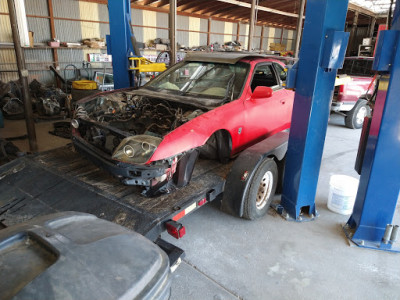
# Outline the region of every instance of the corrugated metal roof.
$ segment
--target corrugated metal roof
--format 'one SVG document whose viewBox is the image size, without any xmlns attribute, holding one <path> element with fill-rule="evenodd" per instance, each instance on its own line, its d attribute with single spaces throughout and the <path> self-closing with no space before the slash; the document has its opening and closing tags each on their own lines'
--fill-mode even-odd
<svg viewBox="0 0 400 300">
<path fill-rule="evenodd" d="M 374 12 L 375 13 L 379 14 L 383 14 L 388 13 L 391 1 L 392 0 L 350 0 L 350 3 L 352 3 Z"/>
</svg>

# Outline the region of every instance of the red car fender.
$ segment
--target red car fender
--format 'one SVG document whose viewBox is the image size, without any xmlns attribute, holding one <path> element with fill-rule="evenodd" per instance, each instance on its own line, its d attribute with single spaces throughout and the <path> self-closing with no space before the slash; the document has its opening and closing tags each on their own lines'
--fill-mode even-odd
<svg viewBox="0 0 400 300">
<path fill-rule="evenodd" d="M 232 141 L 232 153 L 235 153 L 240 146 L 241 142 L 240 129 L 243 125 L 244 119 L 242 112 L 244 108 L 242 99 L 238 99 L 224 105 L 216 108 L 201 115 L 177 128 L 165 136 L 148 163 L 168 158 L 178 154 L 198 147 L 204 145 L 214 132 L 221 130 L 225 130 L 230 133 Z"/>
</svg>

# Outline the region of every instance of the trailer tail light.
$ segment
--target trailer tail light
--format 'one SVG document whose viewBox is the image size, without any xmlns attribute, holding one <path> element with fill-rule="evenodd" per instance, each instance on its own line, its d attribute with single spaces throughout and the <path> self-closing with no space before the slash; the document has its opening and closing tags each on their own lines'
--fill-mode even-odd
<svg viewBox="0 0 400 300">
<path fill-rule="evenodd" d="M 344 91 L 344 85 L 340 85 L 339 88 L 339 95 L 342 95 Z"/>
<path fill-rule="evenodd" d="M 204 205 L 207 201 L 206 197 L 205 199 L 204 197 L 202 200 L 198 201 L 197 205 L 198 203 L 198 206 L 200 206 Z"/>
<path fill-rule="evenodd" d="M 177 222 L 173 221 L 169 221 L 165 223 L 165 227 L 166 227 L 168 233 L 175 238 L 178 239 L 182 238 L 185 234 L 186 233 L 185 228 L 183 225 Z"/>
</svg>

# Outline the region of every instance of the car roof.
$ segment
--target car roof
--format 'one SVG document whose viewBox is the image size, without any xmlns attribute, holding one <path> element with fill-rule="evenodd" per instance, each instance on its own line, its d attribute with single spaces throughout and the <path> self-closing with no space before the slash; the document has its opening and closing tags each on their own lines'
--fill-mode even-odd
<svg viewBox="0 0 400 300">
<path fill-rule="evenodd" d="M 247 52 L 214 52 L 210 53 L 210 52 L 205 53 L 199 52 L 193 52 L 191 53 L 187 53 L 185 60 L 188 61 L 209 62 L 220 63 L 235 64 L 239 61 L 243 59 L 256 59 L 260 58 L 281 60 L 286 62 L 292 59 L 287 57 L 282 57 L 271 55 L 264 55 L 255 53 Z"/>
</svg>

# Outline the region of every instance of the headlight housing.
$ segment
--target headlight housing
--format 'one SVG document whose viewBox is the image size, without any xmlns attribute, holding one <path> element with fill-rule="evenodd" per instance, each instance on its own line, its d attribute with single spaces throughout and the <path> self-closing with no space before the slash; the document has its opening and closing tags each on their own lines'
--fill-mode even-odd
<svg viewBox="0 0 400 300">
<path fill-rule="evenodd" d="M 137 135 L 123 139 L 114 152 L 111 158 L 123 162 L 130 163 L 143 164 L 147 162 L 153 154 L 163 139 L 157 137 L 145 135 Z"/>
</svg>

